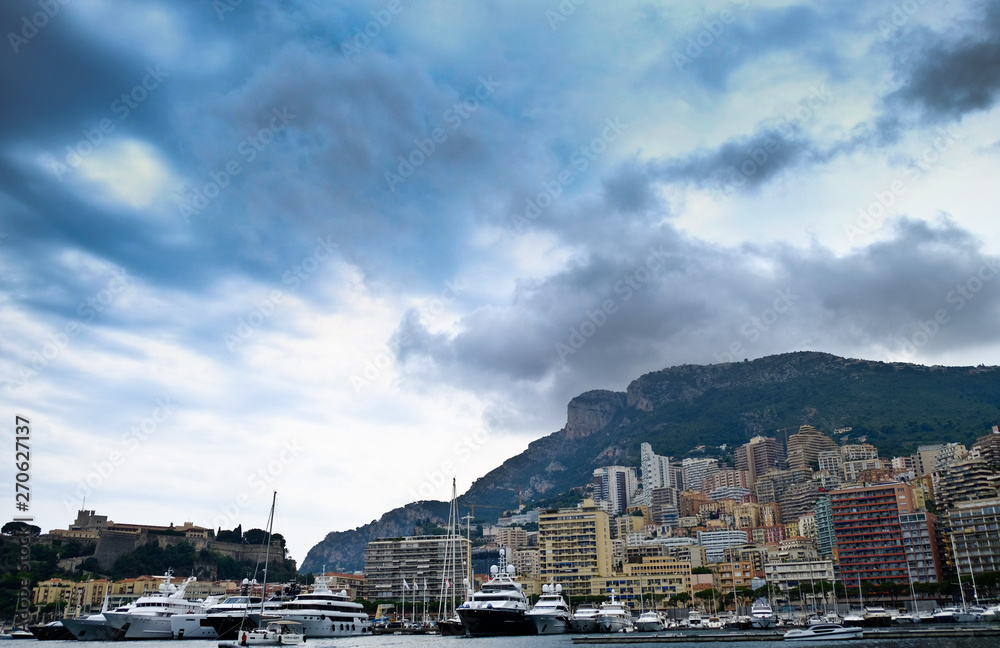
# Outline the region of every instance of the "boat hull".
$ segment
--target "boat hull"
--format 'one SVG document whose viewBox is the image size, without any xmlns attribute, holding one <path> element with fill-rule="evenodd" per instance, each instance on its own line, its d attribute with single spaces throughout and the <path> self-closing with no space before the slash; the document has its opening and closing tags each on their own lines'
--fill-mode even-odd
<svg viewBox="0 0 1000 648">
<path fill-rule="evenodd" d="M 146 640 L 169 639 L 173 638 L 170 622 L 170 616 L 139 615 L 128 613 L 109 613 L 104 614 L 109 626 L 117 631 L 116 639 L 135 640 Z"/>
<path fill-rule="evenodd" d="M 97 619 L 83 618 L 85 619 L 63 619 L 63 624 L 76 640 L 81 641 L 111 641 L 116 639 L 118 634 L 115 629 L 108 625 L 106 619 L 101 618 Z"/>
<path fill-rule="evenodd" d="M 563 634 L 570 631 L 571 618 L 564 615 L 550 614 L 529 614 L 525 616 L 534 626 L 536 633 L 540 635 L 555 634 Z"/>
<path fill-rule="evenodd" d="M 368 635 L 370 631 L 370 625 L 367 620 L 361 621 L 357 619 L 336 618 L 322 613 L 316 614 L 282 614 L 281 618 L 288 621 L 293 621 L 302 624 L 303 634 L 306 638 L 331 638 Z"/>
<path fill-rule="evenodd" d="M 633 627 L 631 621 L 625 618 L 618 616 L 598 616 L 596 621 L 599 632 L 612 633 L 625 632 Z"/>
<path fill-rule="evenodd" d="M 519 636 L 536 634 L 535 627 L 526 617 L 523 610 L 483 609 L 463 608 L 458 611 L 460 617 L 468 635 L 473 636 Z"/>
<path fill-rule="evenodd" d="M 783 636 L 783 641 L 825 641 L 836 640 L 859 639 L 863 637 L 862 629 L 858 627 L 846 627 L 834 632 L 820 634 L 807 630 L 796 630 L 790 631 Z"/>
<path fill-rule="evenodd" d="M 172 637 L 176 639 L 219 639 L 218 634 L 215 629 L 208 621 L 207 615 L 202 614 L 178 614 L 170 617 L 170 625 Z"/>
<path fill-rule="evenodd" d="M 206 616 L 206 622 L 215 630 L 217 637 L 221 640 L 233 640 L 237 638 L 241 630 L 249 631 L 257 628 L 260 624 L 260 615 L 255 613 L 247 614 L 240 613 L 238 614 L 214 614 Z"/>
<path fill-rule="evenodd" d="M 48 640 L 73 640 L 75 636 L 60 622 L 43 625 L 32 626 L 27 629 L 39 640 L 45 641 Z"/>
<path fill-rule="evenodd" d="M 466 634 L 464 625 L 462 624 L 461 620 L 449 619 L 448 620 L 438 621 L 437 626 L 442 636 L 463 636 Z"/>
</svg>

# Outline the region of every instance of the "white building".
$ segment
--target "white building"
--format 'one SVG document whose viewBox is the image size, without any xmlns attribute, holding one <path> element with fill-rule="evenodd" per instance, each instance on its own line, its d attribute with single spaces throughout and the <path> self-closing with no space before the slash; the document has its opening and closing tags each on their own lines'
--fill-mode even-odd
<svg viewBox="0 0 1000 648">
<path fill-rule="evenodd" d="M 734 530 L 723 530 L 721 531 L 698 531 L 697 537 L 698 543 L 705 548 L 706 557 L 707 563 L 714 563 L 721 562 L 724 558 L 724 550 L 728 547 L 742 546 L 748 543 L 748 537 L 746 531 Z"/>
<path fill-rule="evenodd" d="M 710 474 L 718 470 L 718 460 L 713 458 L 687 458 L 682 461 L 684 488 L 690 490 L 701 490 L 703 480 Z"/>
<path fill-rule="evenodd" d="M 649 443 L 642 443 L 640 447 L 641 451 L 641 464 L 644 502 L 647 506 L 651 505 L 652 490 L 656 488 L 676 488 L 671 480 L 670 457 L 656 455 Z"/>
<path fill-rule="evenodd" d="M 635 467 L 607 466 L 595 470 L 593 474 L 593 483 L 594 487 L 593 498 L 596 505 L 613 515 L 626 512 L 638 489 L 638 483 Z"/>
</svg>

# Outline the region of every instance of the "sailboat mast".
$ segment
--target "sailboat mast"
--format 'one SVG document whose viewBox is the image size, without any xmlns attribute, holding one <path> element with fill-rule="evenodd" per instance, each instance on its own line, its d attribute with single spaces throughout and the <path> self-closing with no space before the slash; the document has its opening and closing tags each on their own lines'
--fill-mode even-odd
<svg viewBox="0 0 1000 648">
<path fill-rule="evenodd" d="M 954 534 L 952 534 L 952 541 L 953 557 L 955 565 L 962 602 L 963 612 L 967 604 L 961 580 L 960 565 L 957 556 L 957 551 Z"/>
<path fill-rule="evenodd" d="M 265 602 L 266 598 L 266 590 L 267 576 L 269 561 L 269 552 L 271 544 L 271 536 L 273 528 L 273 522 L 276 499 L 276 491 L 273 491 L 272 500 L 272 504 L 269 515 L 266 541 L 265 560 L 265 564 L 263 572 L 263 581 L 261 601 L 261 616 L 263 620 Z"/>
</svg>

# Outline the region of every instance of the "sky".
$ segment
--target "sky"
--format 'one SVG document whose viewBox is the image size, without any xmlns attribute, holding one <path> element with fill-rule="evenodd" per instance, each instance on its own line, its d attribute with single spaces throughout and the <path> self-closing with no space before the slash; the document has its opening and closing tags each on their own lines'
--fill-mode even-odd
<svg viewBox="0 0 1000 648">
<path fill-rule="evenodd" d="M 28 515 L 44 530 L 67 527 L 83 505 L 122 523 L 264 527 L 273 491 L 277 491 L 276 525 L 297 561 L 329 531 L 352 529 L 412 500 L 449 498 L 453 476 L 459 489 L 565 423 L 567 401 L 590 389 L 622 390 L 641 374 L 679 364 L 710 364 L 806 349 L 875 360 L 954 365 L 996 365 L 1000 356 L 1000 219 L 996 218 L 1000 152 L 1000 2 L 936 0 L 647 2 L 382 0 L 370 2 L 17 0 L 0 5 L 0 416 L 13 433 L 17 415 L 29 419 L 31 501 L 27 513 L 13 509 L 14 455 L 2 462 L 9 516 Z"/>
</svg>

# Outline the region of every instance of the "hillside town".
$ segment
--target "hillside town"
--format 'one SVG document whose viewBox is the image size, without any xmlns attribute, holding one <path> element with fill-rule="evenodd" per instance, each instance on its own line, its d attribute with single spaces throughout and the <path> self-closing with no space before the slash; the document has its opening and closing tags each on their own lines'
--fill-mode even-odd
<svg viewBox="0 0 1000 648">
<path fill-rule="evenodd" d="M 1000 570 L 1000 429 L 996 426 L 969 447 L 956 443 L 921 446 L 912 456 L 885 458 L 863 437 L 851 439 L 851 428 L 835 430 L 832 437 L 806 424 L 784 438 L 758 436 L 733 449 L 719 447 L 715 456 L 675 458 L 657 455 L 649 443 L 641 443 L 639 466 L 605 465 L 594 470 L 592 481 L 569 492 L 578 503 L 560 508 L 517 507 L 490 523 L 467 514 L 464 527 L 445 529 L 436 521 L 419 527 L 421 535 L 376 539 L 366 545 L 363 573 L 323 572 L 324 585 L 369 608 L 386 601 L 427 609 L 442 597 L 466 598 L 490 578 L 490 567 L 500 561 L 512 564 L 514 578 L 526 595 L 538 597 L 550 585 L 573 603 L 607 598 L 611 592 L 633 613 L 645 608 L 713 614 L 737 609 L 762 593 L 798 610 L 862 606 L 866 598 L 889 598 L 910 609 L 933 609 L 960 597 L 988 601 Z M 212 554 L 245 561 L 259 554 L 263 531 L 217 531 L 192 524 L 161 526 L 116 523 L 93 511 L 81 511 L 72 525 L 39 536 L 42 542 L 93 542 L 93 555 L 61 559 L 60 568 L 105 573 L 138 548 L 155 545 L 203 557 Z M 116 580 L 52 578 L 38 583 L 31 595 L 36 620 L 46 610 L 52 617 L 79 615 L 101 607 L 126 605 L 154 590 L 163 577 L 147 575 Z M 189 572 L 198 579 L 186 585 L 186 597 L 201 599 L 231 597 L 247 591 L 247 580 L 221 577 L 216 565 L 194 558 Z M 270 582 L 265 597 L 285 597 L 298 591 L 296 584 Z M 274 556 L 294 567 L 278 535 L 269 542 Z M 688 455 L 709 454 L 702 445 Z"/>
<path fill-rule="evenodd" d="M 543 584 L 557 584 L 570 600 L 616 593 L 634 611 L 651 604 L 722 609 L 724 602 L 697 596 L 709 592 L 718 599 L 728 595 L 731 610 L 735 591 L 757 590 L 767 582 L 780 596 L 791 591 L 808 600 L 822 599 L 833 606 L 831 583 L 839 583 L 842 607 L 861 604 L 864 596 L 912 583 L 929 597 L 929 607 L 965 592 L 936 590 L 932 584 L 981 576 L 979 592 L 968 591 L 969 602 L 987 593 L 985 574 L 1000 571 L 1000 429 L 978 438 L 971 448 L 955 443 L 921 446 L 913 456 L 883 457 L 864 437 L 851 438 L 851 428 L 835 430 L 832 437 L 806 424 L 784 438 L 758 436 L 731 450 L 727 458 L 690 456 L 681 460 L 655 454 L 649 443 L 642 443 L 640 466 L 609 465 L 594 469 L 592 483 L 576 488 L 583 501 L 569 508 L 520 510 L 482 527 L 483 540 L 465 545 L 464 553 L 476 574 L 484 574 L 503 549 L 526 592 L 540 593 Z M 443 537 L 425 535 L 372 541 L 365 554 L 365 591 L 370 598 L 398 599 L 407 594 L 404 581 L 427 583 L 431 593 L 440 590 Z"/>
</svg>

